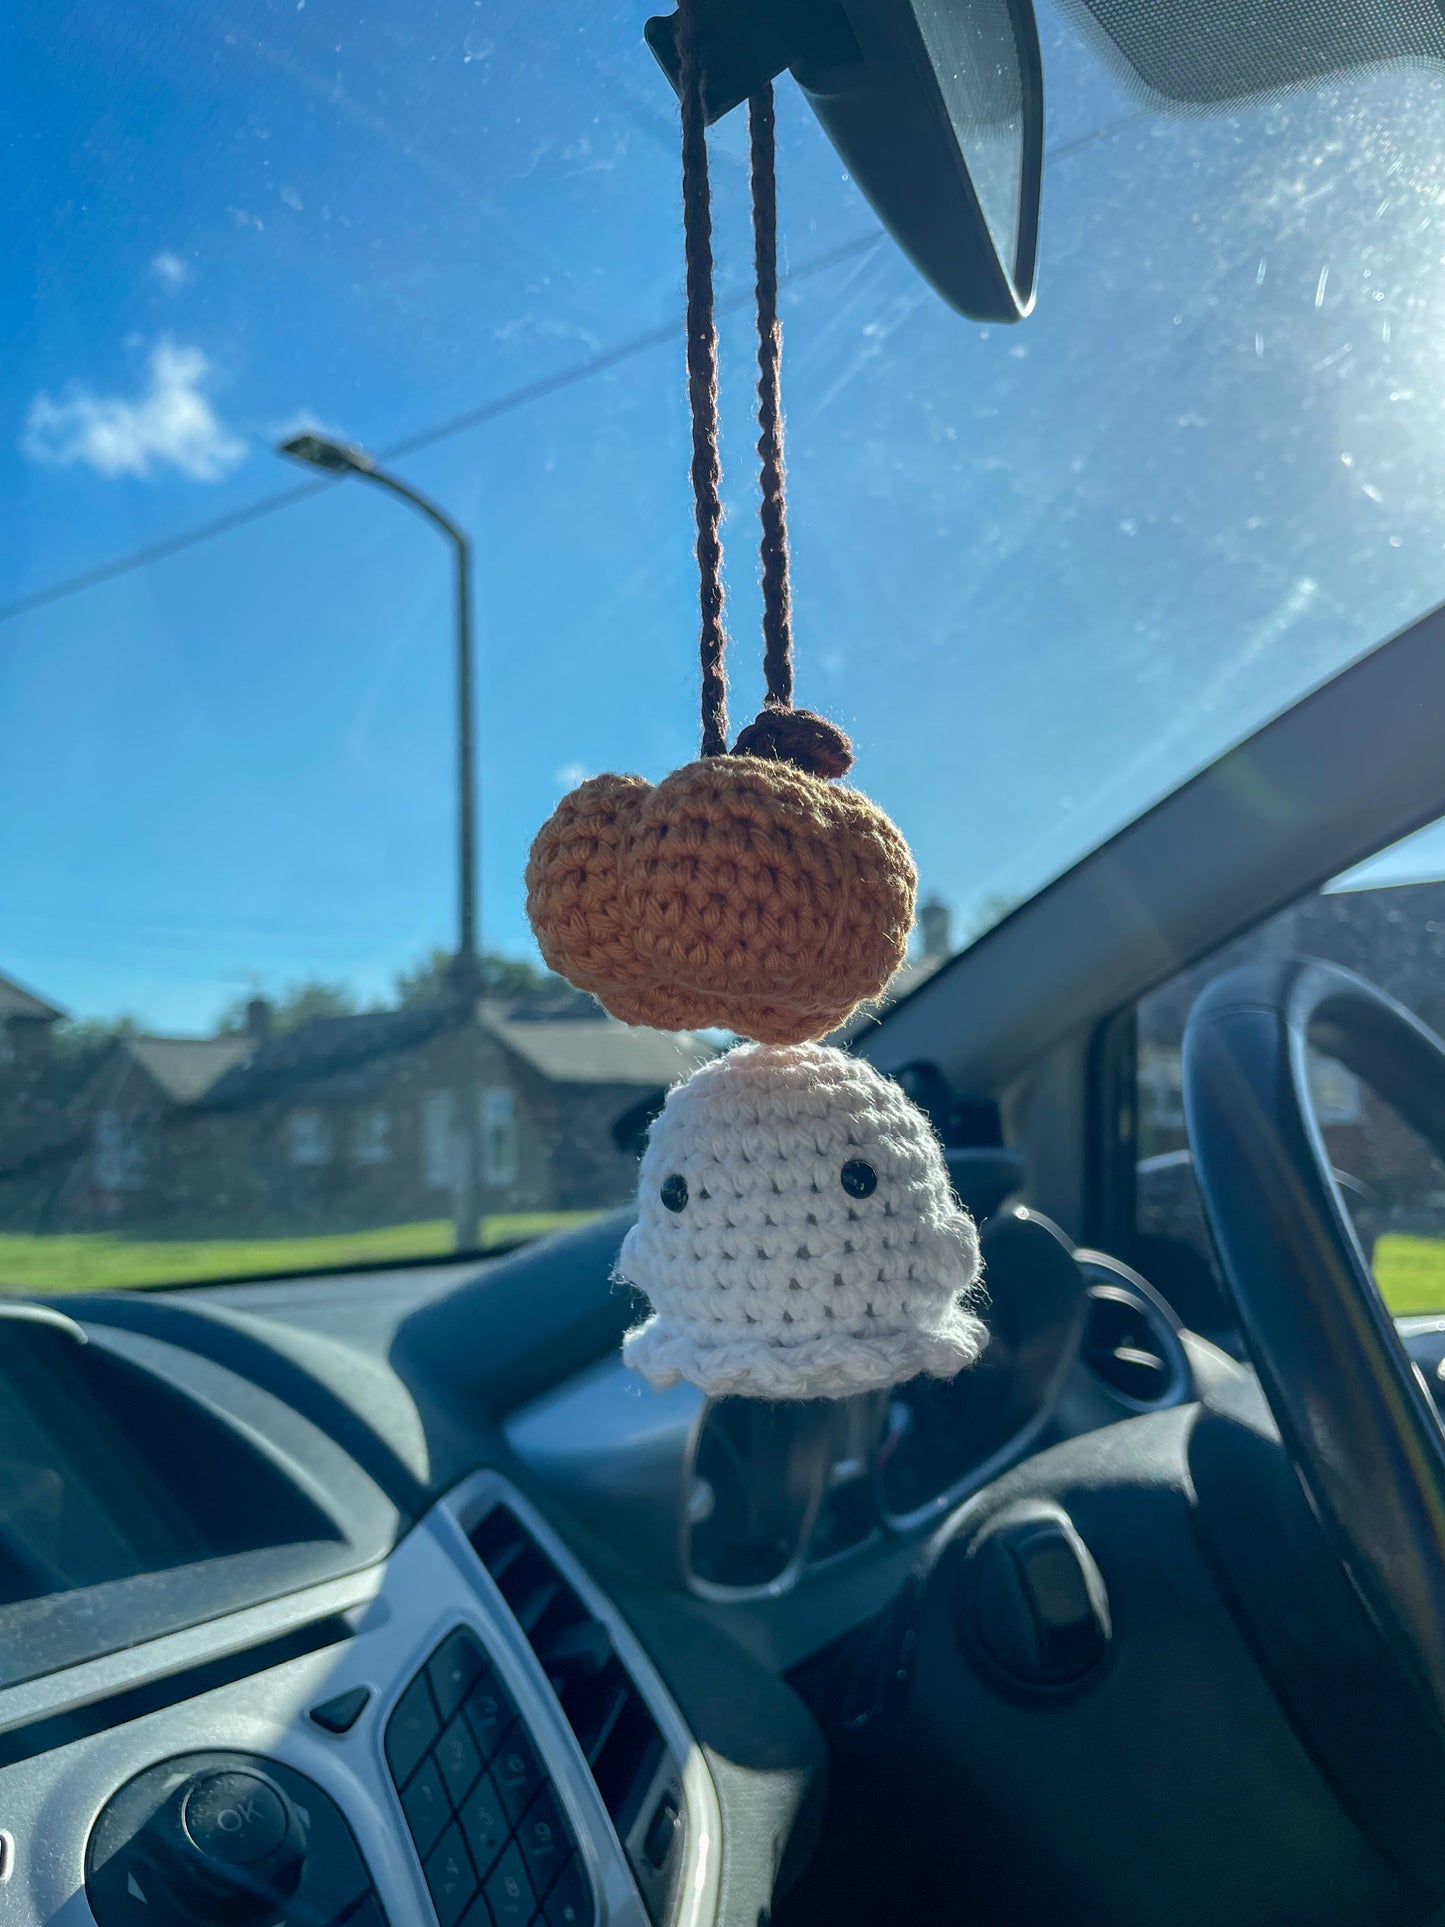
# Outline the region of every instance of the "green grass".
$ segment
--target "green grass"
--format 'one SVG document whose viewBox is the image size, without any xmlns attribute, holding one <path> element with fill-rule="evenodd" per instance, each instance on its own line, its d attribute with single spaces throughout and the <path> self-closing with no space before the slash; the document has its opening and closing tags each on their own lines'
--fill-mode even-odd
<svg viewBox="0 0 1445 1927">
<path fill-rule="evenodd" d="M 449 1255 L 452 1248 L 451 1222 L 440 1219 L 365 1231 L 298 1237 L 211 1239 L 134 1237 L 112 1232 L 38 1236 L 0 1233 L 0 1290 L 47 1294 L 268 1274 L 282 1275 L 327 1267 Z M 1386 1302 L 1395 1314 L 1445 1311 L 1445 1240 L 1386 1233 L 1375 1249 L 1375 1276 Z M 579 1221 L 590 1215 L 584 1211 L 499 1215 L 486 1220 L 484 1242 L 489 1246 L 501 1245 Z"/>
<path fill-rule="evenodd" d="M 448 1255 L 452 1248 L 452 1225 L 444 1219 L 363 1231 L 300 1237 L 204 1239 L 135 1237 L 110 1232 L 38 1236 L 0 1233 L 0 1292 L 53 1293 L 196 1281 L 241 1275 L 296 1273 L 324 1267 Z M 484 1245 L 499 1246 L 584 1219 L 586 1211 L 496 1215 L 485 1220 Z"/>
<path fill-rule="evenodd" d="M 1445 1240 L 1398 1234 L 1385 1234 L 1377 1242 L 1374 1255 L 1374 1273 L 1382 1295 L 1395 1315 L 1445 1311 Z"/>
</svg>

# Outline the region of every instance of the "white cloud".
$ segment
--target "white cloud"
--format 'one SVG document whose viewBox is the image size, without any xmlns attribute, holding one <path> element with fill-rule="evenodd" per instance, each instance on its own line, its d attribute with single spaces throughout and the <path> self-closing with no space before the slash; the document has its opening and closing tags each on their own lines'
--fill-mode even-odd
<svg viewBox="0 0 1445 1927">
<path fill-rule="evenodd" d="M 588 778 L 590 771 L 581 763 L 572 762 L 563 765 L 554 772 L 554 782 L 565 792 L 570 792 Z"/>
<path fill-rule="evenodd" d="M 179 256 L 169 251 L 162 251 L 151 258 L 150 267 L 155 277 L 168 292 L 178 292 L 191 278 L 191 269 Z"/>
<path fill-rule="evenodd" d="M 148 476 L 155 466 L 171 466 L 195 481 L 220 481 L 246 456 L 246 444 L 223 425 L 201 389 L 211 365 L 201 350 L 163 339 L 154 344 L 148 363 L 148 385 L 136 399 L 98 395 L 76 382 L 57 400 L 42 392 L 31 402 L 21 446 L 29 458 L 58 467 L 83 462 L 105 477 Z"/>
</svg>

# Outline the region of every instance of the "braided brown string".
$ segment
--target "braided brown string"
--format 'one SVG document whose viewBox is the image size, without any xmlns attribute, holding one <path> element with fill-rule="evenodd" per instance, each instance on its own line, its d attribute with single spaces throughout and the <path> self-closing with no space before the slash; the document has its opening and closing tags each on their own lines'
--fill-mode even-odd
<svg viewBox="0 0 1445 1927">
<path fill-rule="evenodd" d="M 759 455 L 761 487 L 761 567 L 766 701 L 769 707 L 791 708 L 793 696 L 792 628 L 781 399 L 781 327 L 778 309 L 776 149 L 773 86 L 769 83 L 749 98 L 750 155 L 757 307 Z"/>
<path fill-rule="evenodd" d="M 696 53 L 695 0 L 678 0 L 682 150 L 682 178 L 686 281 L 686 353 L 692 433 L 691 477 L 696 517 L 701 623 L 700 628 L 702 755 L 725 754 L 727 731 L 725 652 L 721 480 L 718 428 L 717 335 L 714 311 L 712 233 L 703 75 Z"/>
</svg>

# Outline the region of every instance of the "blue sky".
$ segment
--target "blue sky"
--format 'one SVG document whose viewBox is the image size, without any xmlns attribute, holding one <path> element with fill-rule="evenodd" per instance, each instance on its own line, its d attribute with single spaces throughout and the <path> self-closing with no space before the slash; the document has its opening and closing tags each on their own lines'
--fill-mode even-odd
<svg viewBox="0 0 1445 1927">
<path fill-rule="evenodd" d="M 1268 715 L 1438 600 L 1445 588 L 1442 206 L 1445 105 L 1424 69 L 1377 73 L 1211 117 L 1170 115 L 1129 95 L 1058 17 L 1043 15 L 1049 125 L 1039 309 L 1020 328 L 981 328 L 950 314 L 895 252 L 787 82 L 781 91 L 786 367 L 800 699 L 838 717 L 859 744 L 856 780 L 893 813 L 963 931 L 991 900 L 1028 893 Z M 640 35 L 649 8 L 601 0 L 516 10 L 485 0 L 277 0 L 240 9 L 140 0 L 19 1 L 0 28 L 0 115 L 10 188 L 0 243 L 0 604 L 10 610 L 90 570 L 296 488 L 272 444 L 307 419 L 381 450 L 495 402 L 503 411 L 396 462 L 471 528 L 477 545 L 484 932 L 500 948 L 529 950 L 519 878 L 531 834 L 578 772 L 626 767 L 656 778 L 696 749 L 695 616 L 679 339 L 576 373 L 679 313 L 676 120 Z M 394 503 L 353 482 L 319 490 L 212 540 L 0 621 L 0 966 L 78 1014 L 134 1013 L 154 1028 L 203 1030 L 246 985 L 342 977 L 368 996 L 453 927 L 448 559 L 433 533 Z M 759 699 L 747 314 L 724 322 L 725 451 L 735 716 Z M 746 288 L 745 130 L 736 115 L 714 135 L 722 291 Z"/>
</svg>

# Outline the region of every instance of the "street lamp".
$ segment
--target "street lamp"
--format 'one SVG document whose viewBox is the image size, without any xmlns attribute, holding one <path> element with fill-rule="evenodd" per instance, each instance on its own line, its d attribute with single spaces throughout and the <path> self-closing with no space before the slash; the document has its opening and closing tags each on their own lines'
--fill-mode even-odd
<svg viewBox="0 0 1445 1927">
<path fill-rule="evenodd" d="M 451 543 L 455 558 L 455 638 L 457 715 L 458 946 L 447 976 L 458 1009 L 473 1015 L 482 984 L 477 935 L 476 791 L 473 725 L 473 644 L 471 614 L 471 543 L 466 533 L 431 500 L 379 466 L 371 453 L 323 435 L 305 431 L 280 444 L 277 453 L 335 477 L 353 475 L 391 493 L 425 517 Z M 479 1162 L 479 1102 L 465 1075 L 459 1093 L 459 1152 L 462 1168 L 456 1199 L 454 1237 L 459 1251 L 476 1246 L 482 1205 Z"/>
</svg>

